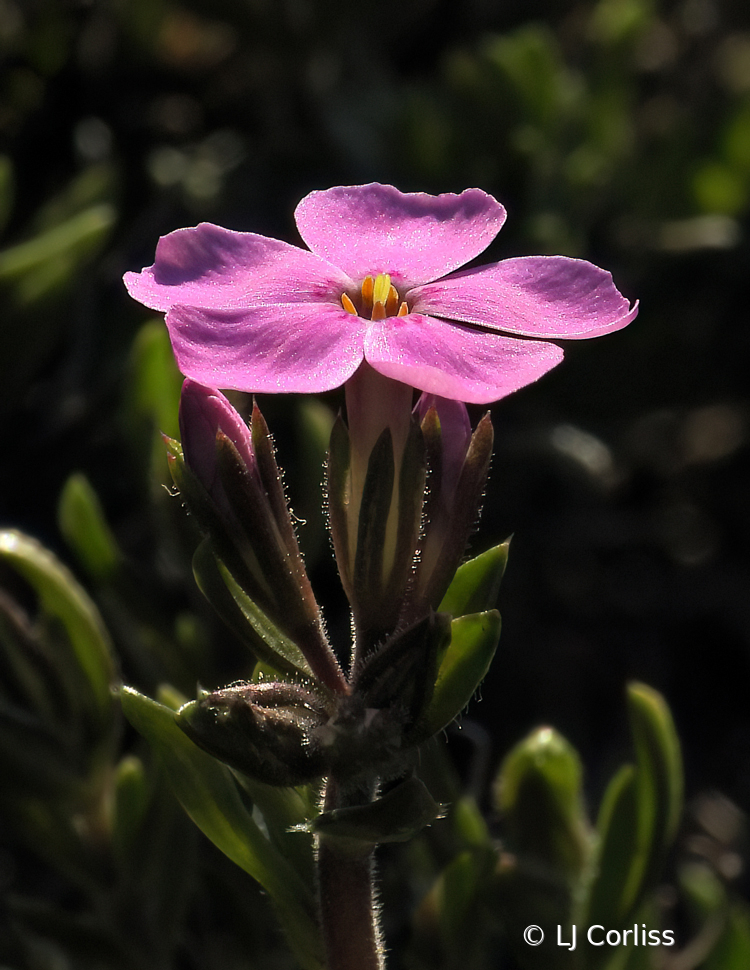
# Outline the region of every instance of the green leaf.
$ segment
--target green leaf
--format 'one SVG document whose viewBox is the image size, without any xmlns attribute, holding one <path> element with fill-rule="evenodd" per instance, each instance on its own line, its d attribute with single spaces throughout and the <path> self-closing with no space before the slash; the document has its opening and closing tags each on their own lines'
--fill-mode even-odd
<svg viewBox="0 0 750 970">
<path fill-rule="evenodd" d="M 179 433 L 178 417 L 180 394 L 183 378 L 176 366 L 168 333 L 162 319 L 153 319 L 144 324 L 137 333 L 130 352 L 122 413 L 123 421 L 131 447 L 137 455 L 139 467 L 149 470 L 150 483 L 158 486 L 158 495 L 163 494 L 162 484 L 170 481 L 162 438 L 162 434 L 175 438 Z"/>
<path fill-rule="evenodd" d="M 220 615 L 228 616 L 230 612 L 223 595 L 215 583 L 216 577 L 222 581 L 238 611 L 230 625 L 237 629 L 237 621 L 241 616 L 241 621 L 248 625 L 255 635 L 251 643 L 252 649 L 260 659 L 274 667 L 279 673 L 310 679 L 312 672 L 299 647 L 281 631 L 235 580 L 232 574 L 216 556 L 215 569 L 218 576 L 212 576 L 207 554 L 200 560 L 196 573 L 196 580 L 209 601 L 213 602 L 212 596 L 216 593 Z M 244 639 L 249 639 L 246 631 Z"/>
<path fill-rule="evenodd" d="M 436 803 L 423 783 L 417 777 L 411 777 L 371 803 L 366 805 L 336 809 L 319 815 L 311 824 L 312 831 L 330 838 L 340 839 L 366 848 L 381 843 L 407 841 L 437 818 L 443 814 L 443 806 Z"/>
<path fill-rule="evenodd" d="M 139 832 L 142 826 L 150 802 L 151 794 L 141 760 L 134 756 L 125 756 L 115 769 L 112 839 L 114 853 L 121 865 L 128 865 L 133 858 Z"/>
<path fill-rule="evenodd" d="M 628 923 L 648 892 L 658 881 L 665 856 L 675 836 L 681 815 L 683 784 L 679 743 L 667 704 L 659 693 L 645 685 L 635 683 L 628 687 L 628 704 L 637 766 L 625 766 L 618 772 L 606 792 L 597 824 L 599 845 L 596 876 L 591 886 L 589 904 L 590 921 L 617 928 Z"/>
<path fill-rule="evenodd" d="M 455 719 L 468 704 L 487 673 L 499 641 L 501 622 L 499 612 L 492 610 L 454 619 L 451 624 L 451 640 L 440 662 L 432 698 L 417 728 L 414 743 L 424 740 L 443 729 Z"/>
<path fill-rule="evenodd" d="M 9 530 L 0 532 L 0 556 L 22 575 L 36 592 L 43 612 L 61 622 L 67 634 L 75 658 L 85 677 L 94 711 L 102 722 L 109 723 L 112 709 L 110 690 L 116 678 L 110 639 L 95 605 L 69 571 L 52 554 L 33 539 L 17 531 Z"/>
<path fill-rule="evenodd" d="M 484 930 L 488 884 L 497 861 L 496 852 L 490 846 L 479 849 L 465 850 L 455 855 L 440 874 L 421 903 L 415 917 L 412 948 L 420 958 L 418 966 L 433 967 L 484 966 L 484 960 L 478 955 L 486 939 Z"/>
<path fill-rule="evenodd" d="M 639 843 L 648 848 L 643 877 L 649 884 L 657 879 L 664 858 L 676 834 L 682 812 L 683 786 L 682 766 L 679 742 L 669 710 L 663 698 L 658 692 L 643 684 L 634 683 L 628 687 L 628 697 L 631 728 L 636 752 L 639 811 Z"/>
<path fill-rule="evenodd" d="M 591 851 L 591 840 L 583 804 L 582 787 L 582 770 L 577 751 L 558 733 L 547 726 L 535 731 L 512 750 L 503 762 L 496 788 L 498 807 L 505 817 L 513 847 L 524 865 L 542 866 L 554 880 L 564 879 L 574 888 L 584 871 Z"/>
<path fill-rule="evenodd" d="M 117 542 L 107 522 L 100 502 L 96 493 L 86 477 L 79 472 L 70 476 L 63 487 L 58 506 L 58 521 L 61 532 L 92 579 L 104 581 L 112 577 L 120 565 L 121 557 Z"/>
<path fill-rule="evenodd" d="M 323 970 L 322 946 L 317 927 L 315 898 L 311 887 L 304 883 L 288 860 L 274 847 L 257 824 L 242 798 L 232 773 L 217 761 L 202 751 L 180 730 L 171 709 L 129 688 L 124 688 L 121 694 L 123 709 L 129 721 L 156 749 L 177 797 L 187 813 L 201 830 L 223 853 L 260 883 L 272 899 L 297 958 L 306 970 Z"/>
<path fill-rule="evenodd" d="M 587 925 L 597 924 L 615 928 L 624 925 L 632 909 L 632 900 L 628 887 L 632 868 L 642 869 L 642 862 L 638 858 L 638 838 L 637 783 L 635 766 L 627 764 L 615 774 L 605 793 L 600 809 L 596 827 L 598 836 L 597 872 L 589 894 Z"/>
<path fill-rule="evenodd" d="M 455 575 L 439 607 L 439 611 L 449 613 L 455 617 L 494 609 L 500 586 L 507 564 L 510 540 L 492 548 L 460 566 Z"/>
<path fill-rule="evenodd" d="M 116 217 L 116 211 L 110 203 L 101 203 L 89 207 L 58 225 L 43 232 L 31 239 L 0 252 L 0 281 L 12 281 L 16 283 L 18 299 L 23 304 L 29 304 L 71 279 L 77 267 L 96 250 L 113 225 Z"/>
</svg>

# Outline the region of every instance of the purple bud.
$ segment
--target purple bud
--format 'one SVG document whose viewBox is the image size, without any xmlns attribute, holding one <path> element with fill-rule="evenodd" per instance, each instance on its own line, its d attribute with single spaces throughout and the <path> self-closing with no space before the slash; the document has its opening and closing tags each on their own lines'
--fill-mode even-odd
<svg viewBox="0 0 750 970">
<path fill-rule="evenodd" d="M 220 478 L 217 459 L 217 434 L 222 433 L 231 441 L 251 474 L 256 474 L 256 461 L 249 429 L 235 409 L 221 392 L 187 378 L 183 385 L 180 404 L 179 419 L 184 456 L 187 465 L 221 509 L 226 513 L 228 504 Z"/>
</svg>

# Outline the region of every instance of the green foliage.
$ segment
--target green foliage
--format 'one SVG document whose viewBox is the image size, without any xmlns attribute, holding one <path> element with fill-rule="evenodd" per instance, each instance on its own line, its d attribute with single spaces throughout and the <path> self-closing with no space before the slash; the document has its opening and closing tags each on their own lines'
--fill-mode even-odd
<svg viewBox="0 0 750 970">
<path fill-rule="evenodd" d="M 194 745 L 178 727 L 172 709 L 125 687 L 121 695 L 124 712 L 133 725 L 153 744 L 162 761 L 175 793 L 189 816 L 216 846 L 262 885 L 278 908 L 291 944 L 302 966 L 308 970 L 318 970 L 322 965 L 321 950 L 316 921 L 314 896 L 282 853 L 274 846 L 254 819 L 252 809 L 243 799 L 230 771 Z"/>
</svg>

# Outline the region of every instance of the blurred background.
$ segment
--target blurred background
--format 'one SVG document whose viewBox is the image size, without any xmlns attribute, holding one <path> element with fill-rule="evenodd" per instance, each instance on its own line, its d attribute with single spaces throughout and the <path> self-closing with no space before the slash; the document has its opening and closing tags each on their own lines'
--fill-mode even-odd
<svg viewBox="0 0 750 970">
<path fill-rule="evenodd" d="M 187 693 L 241 676 L 247 657 L 207 611 L 191 582 L 190 559 L 197 537 L 163 484 L 169 480 L 157 431 L 175 434 L 179 386 L 161 324 L 126 297 L 121 274 L 151 263 L 158 235 L 205 220 L 298 242 L 291 214 L 310 189 L 378 180 L 409 191 L 443 192 L 479 185 L 507 206 L 507 224 L 482 260 L 542 252 L 584 257 L 611 270 L 622 293 L 642 304 L 630 328 L 602 340 L 568 344 L 563 366 L 493 408 L 497 447 L 476 552 L 514 534 L 500 604 L 504 625 L 500 649 L 481 695 L 449 742 L 462 782 L 486 806 L 492 774 L 508 749 L 541 722 L 556 726 L 581 752 L 592 806 L 628 747 L 624 684 L 639 679 L 662 691 L 671 706 L 684 747 L 690 829 L 732 850 L 728 876 L 742 893 L 743 814 L 750 806 L 750 384 L 750 219 L 750 10 L 744 0 L 533 0 L 521 6 L 482 0 L 384 0 L 374 5 L 318 0 L 0 0 L 0 525 L 20 528 L 50 547 L 90 591 L 108 623 L 124 678 L 150 693 L 163 681 Z M 335 392 L 316 401 L 260 399 L 276 440 L 315 584 L 327 606 L 329 627 L 345 641 L 348 624 L 319 510 L 326 427 L 342 400 Z M 69 899 L 10 833 L 0 855 L 1 888 Z M 65 966 L 16 956 L 14 966 Z M 26 593 L 2 573 L 16 599 Z"/>
</svg>

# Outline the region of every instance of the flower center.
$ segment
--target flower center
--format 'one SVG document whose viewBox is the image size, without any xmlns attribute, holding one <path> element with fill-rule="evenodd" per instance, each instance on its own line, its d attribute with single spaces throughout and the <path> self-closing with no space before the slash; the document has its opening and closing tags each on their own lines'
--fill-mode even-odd
<svg viewBox="0 0 750 970">
<path fill-rule="evenodd" d="M 341 303 L 346 312 L 375 320 L 380 320 L 388 316 L 405 316 L 410 312 L 406 301 L 400 301 L 398 291 L 391 283 L 389 274 L 380 274 L 374 278 L 368 275 L 362 283 L 360 295 L 356 298 L 356 303 L 345 292 L 341 297 Z"/>
</svg>

